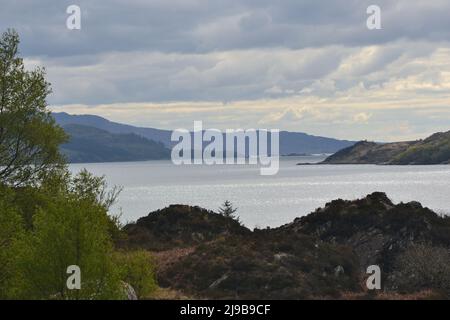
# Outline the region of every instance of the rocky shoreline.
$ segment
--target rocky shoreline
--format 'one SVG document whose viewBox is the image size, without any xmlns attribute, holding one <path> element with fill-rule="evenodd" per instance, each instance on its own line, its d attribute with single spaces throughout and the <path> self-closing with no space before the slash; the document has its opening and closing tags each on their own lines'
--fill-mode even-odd
<svg viewBox="0 0 450 320">
<path fill-rule="evenodd" d="M 375 298 L 384 299 L 421 298 L 450 298 L 450 218 L 441 216 L 415 202 L 394 204 L 384 193 L 376 192 L 362 199 L 351 201 L 335 200 L 309 214 L 281 227 L 250 230 L 231 218 L 197 207 L 174 205 L 152 213 L 125 227 L 126 237 L 117 244 L 126 249 L 143 249 L 153 252 L 157 265 L 157 279 L 160 286 L 180 293 L 185 297 L 213 299 L 342 299 Z M 382 271 L 382 290 L 368 291 L 365 286 L 366 268 L 370 265 L 378 265 Z"/>
</svg>

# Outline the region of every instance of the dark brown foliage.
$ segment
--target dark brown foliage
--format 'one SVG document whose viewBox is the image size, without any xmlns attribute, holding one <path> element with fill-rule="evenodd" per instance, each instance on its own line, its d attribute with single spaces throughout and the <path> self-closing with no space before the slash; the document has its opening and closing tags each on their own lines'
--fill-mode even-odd
<svg viewBox="0 0 450 320">
<path fill-rule="evenodd" d="M 411 249 L 423 243 L 436 250 L 430 250 L 434 261 L 446 261 L 447 256 L 441 258 L 439 252 L 447 252 L 450 247 L 450 218 L 440 216 L 416 202 L 394 204 L 384 193 L 376 192 L 362 199 L 352 201 L 336 200 L 308 215 L 278 228 L 250 231 L 234 220 L 197 207 L 173 206 L 152 213 L 125 228 L 128 239 L 123 245 L 168 252 L 159 256 L 166 257 L 179 248 L 189 248 L 189 250 L 166 263 L 160 263 L 163 267 L 158 270 L 159 285 L 181 291 L 190 296 L 202 298 L 259 299 L 297 299 L 361 297 L 397 297 L 400 287 L 403 294 L 413 295 L 428 291 L 433 297 L 447 297 L 435 280 L 431 281 L 422 273 L 411 281 L 411 270 L 420 270 L 426 258 Z M 383 293 L 367 294 L 364 284 L 366 267 L 373 264 L 379 265 L 382 271 Z M 431 262 L 428 266 L 430 273 L 440 275 L 442 263 L 434 266 Z M 421 257 L 416 266 L 411 257 Z"/>
</svg>

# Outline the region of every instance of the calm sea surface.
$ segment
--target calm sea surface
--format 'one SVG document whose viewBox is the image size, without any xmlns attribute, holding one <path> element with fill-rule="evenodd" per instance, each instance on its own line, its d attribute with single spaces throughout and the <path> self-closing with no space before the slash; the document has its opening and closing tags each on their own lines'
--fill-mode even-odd
<svg viewBox="0 0 450 320">
<path fill-rule="evenodd" d="M 258 167 L 246 165 L 227 165 L 215 166 L 197 165 L 175 166 L 169 161 L 130 162 L 124 163 L 75 164 L 70 166 L 73 173 L 85 168 L 96 175 L 105 175 L 110 185 L 119 185 L 124 188 L 112 212 L 117 213 L 121 208 L 123 221 L 134 221 L 154 210 L 173 204 L 189 204 L 215 210 L 228 198 L 237 208 L 240 219 L 249 227 L 274 227 L 290 222 L 296 217 L 305 215 L 331 200 L 339 198 L 354 199 L 375 191 L 384 191 L 395 202 L 415 200 L 440 213 L 450 213 L 450 165 L 434 166 L 386 166 L 364 165 L 318 165 L 296 166 L 300 162 L 317 162 L 325 157 L 316 156 L 312 157 L 285 157 L 280 160 L 280 172 L 274 176 L 260 176 Z"/>
</svg>

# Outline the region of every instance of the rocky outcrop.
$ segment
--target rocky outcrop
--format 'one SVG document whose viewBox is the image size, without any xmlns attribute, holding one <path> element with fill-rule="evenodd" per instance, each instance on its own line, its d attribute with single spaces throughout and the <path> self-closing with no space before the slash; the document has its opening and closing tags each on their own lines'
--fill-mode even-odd
<svg viewBox="0 0 450 320">
<path fill-rule="evenodd" d="M 203 208 L 184 205 L 172 205 L 168 207 L 151 213 L 147 216 L 139 219 L 136 223 L 128 224 L 124 229 L 127 235 L 126 241 L 122 241 L 118 246 L 133 247 L 137 247 L 155 251 L 189 247 L 215 239 L 222 236 L 233 235 L 242 235 L 250 233 L 248 229 L 244 227 L 238 222 Z"/>
<path fill-rule="evenodd" d="M 421 204 L 417 202 L 394 204 L 384 193 L 376 192 L 362 199 L 352 201 L 336 200 L 329 203 L 307 216 L 297 219 L 292 223 L 282 227 L 285 231 L 311 235 L 329 243 L 337 243 L 351 247 L 358 257 L 362 268 L 375 264 L 380 265 L 386 272 L 392 269 L 396 256 L 414 243 L 430 243 L 436 246 L 450 246 L 450 219 L 439 216 L 427 208 L 423 208 Z"/>
<path fill-rule="evenodd" d="M 450 254 L 444 254 L 450 250 L 450 218 L 440 216 L 416 202 L 394 204 L 384 193 L 377 192 L 357 200 L 335 200 L 305 217 L 298 218 L 291 223 L 277 228 L 250 231 L 232 219 L 196 207 L 174 206 L 158 211 L 125 228 L 128 234 L 128 246 L 156 249 L 158 257 L 167 257 L 166 252 L 178 252 L 180 247 L 189 246 L 180 254 L 166 263 L 161 263 L 158 272 L 159 284 L 197 298 L 269 299 L 338 298 L 344 295 L 364 295 L 367 290 L 364 286 L 365 270 L 369 265 L 378 264 L 383 272 L 383 285 L 384 295 L 404 293 L 420 296 L 419 292 L 430 292 L 436 297 L 450 297 L 450 273 L 444 271 L 450 263 Z"/>
<path fill-rule="evenodd" d="M 450 164 L 450 131 L 447 132 L 437 133 L 423 140 L 415 141 L 388 143 L 379 143 L 364 141 L 359 142 L 352 146 L 341 150 L 330 156 L 321 163 L 326 164 L 380 164 L 401 165 Z"/>
</svg>

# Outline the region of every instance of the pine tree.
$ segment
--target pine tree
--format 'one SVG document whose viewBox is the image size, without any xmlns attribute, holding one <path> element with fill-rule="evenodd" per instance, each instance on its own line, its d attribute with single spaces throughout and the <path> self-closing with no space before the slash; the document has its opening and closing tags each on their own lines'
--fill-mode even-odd
<svg viewBox="0 0 450 320">
<path fill-rule="evenodd" d="M 237 220 L 239 220 L 237 216 L 235 214 L 237 210 L 237 208 L 234 208 L 232 204 L 229 200 L 226 200 L 222 206 L 222 207 L 219 208 L 219 213 L 224 216 L 230 218 Z"/>
</svg>

